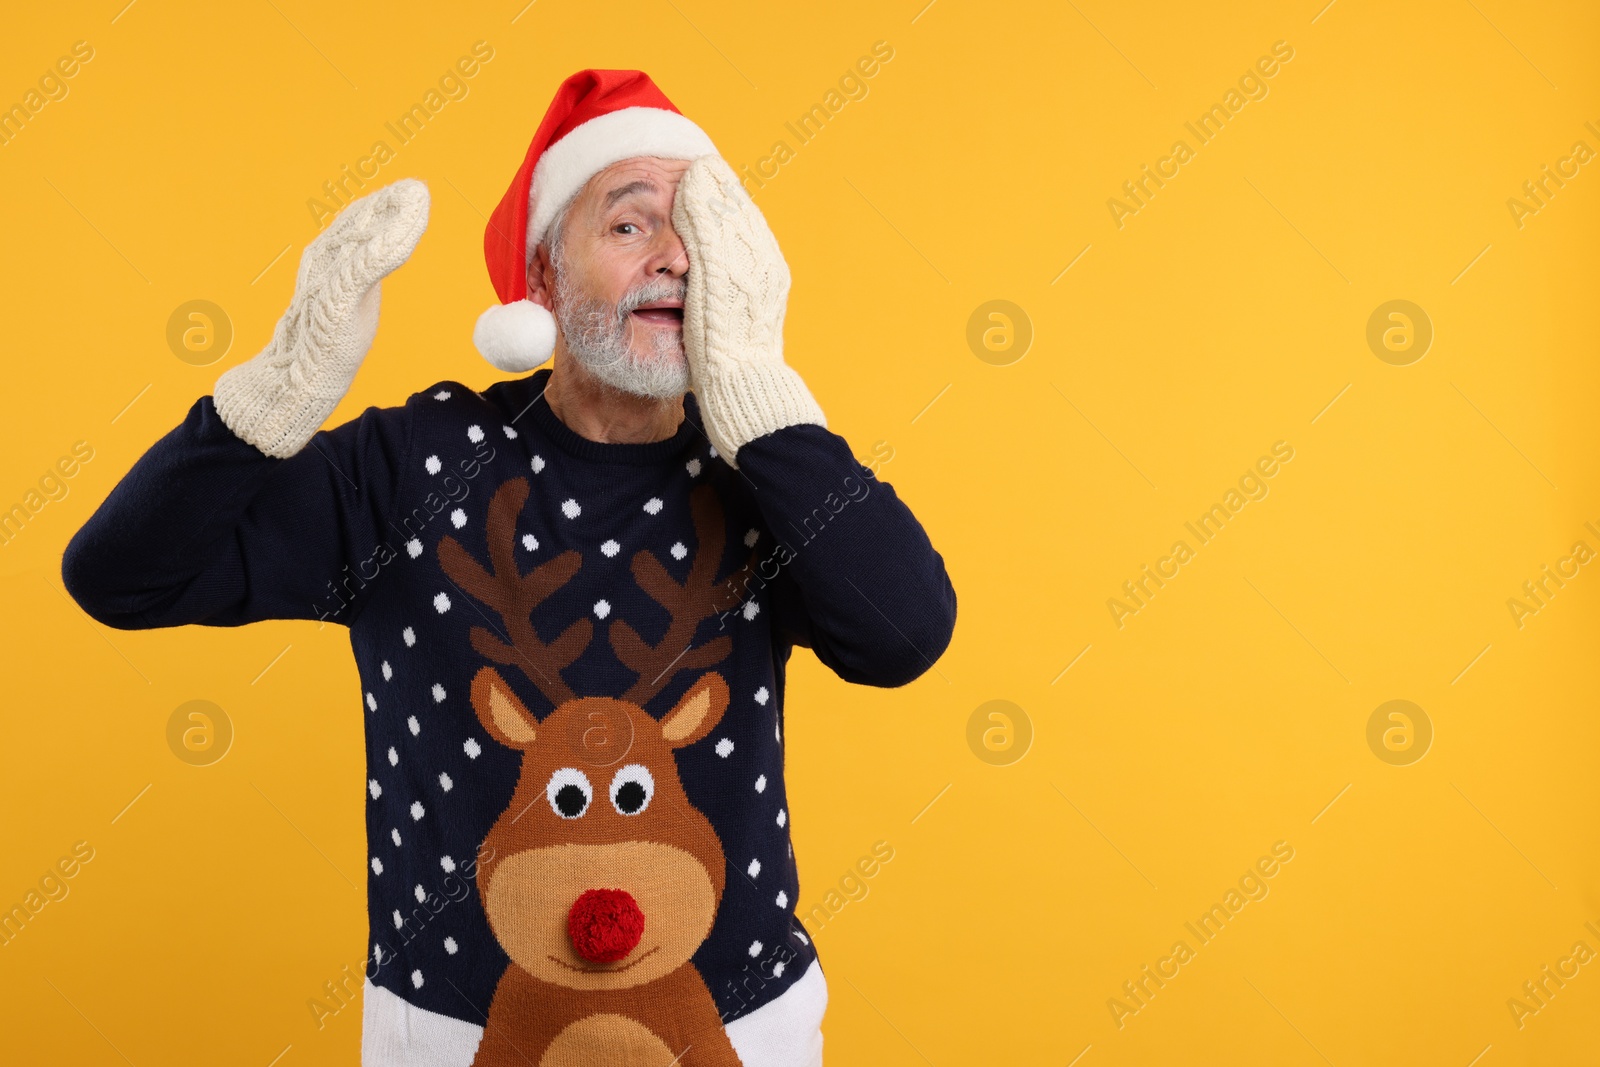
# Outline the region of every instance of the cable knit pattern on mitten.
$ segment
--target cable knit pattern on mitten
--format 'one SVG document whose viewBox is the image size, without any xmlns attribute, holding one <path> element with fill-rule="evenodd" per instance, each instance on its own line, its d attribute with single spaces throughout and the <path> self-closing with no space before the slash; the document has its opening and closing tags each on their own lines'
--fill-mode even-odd
<svg viewBox="0 0 1600 1067">
<path fill-rule="evenodd" d="M 679 182 L 672 214 L 674 227 L 684 243 L 689 261 L 683 331 L 693 387 L 699 399 L 707 434 L 721 455 L 734 465 L 738 449 L 755 438 L 787 426 L 806 423 L 826 426 L 825 416 L 799 375 L 783 362 L 783 326 L 791 275 L 769 226 L 727 163 L 716 155 L 696 158 Z"/>
<path fill-rule="evenodd" d="M 407 178 L 352 202 L 302 253 L 292 302 L 276 326 L 271 342 L 256 356 L 222 374 L 214 389 L 214 403 L 221 420 L 238 436 L 269 456 L 285 459 L 302 449 L 343 398 L 373 341 L 381 298 L 379 282 L 408 259 L 427 226 L 430 200 L 425 183 Z"/>
</svg>

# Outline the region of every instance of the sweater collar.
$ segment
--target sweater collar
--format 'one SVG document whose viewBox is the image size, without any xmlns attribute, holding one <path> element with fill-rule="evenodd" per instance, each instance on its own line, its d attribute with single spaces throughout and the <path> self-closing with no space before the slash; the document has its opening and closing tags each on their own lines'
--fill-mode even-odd
<svg viewBox="0 0 1600 1067">
<path fill-rule="evenodd" d="M 584 438 L 569 427 L 554 413 L 543 395 L 552 370 L 545 368 L 515 383 L 523 395 L 514 410 L 527 409 L 521 419 L 531 419 L 541 433 L 564 452 L 574 457 L 594 462 L 640 466 L 660 463 L 671 459 L 704 438 L 695 396 L 691 393 L 684 396 L 685 417 L 672 437 L 660 441 L 644 443 L 603 443 Z"/>
</svg>

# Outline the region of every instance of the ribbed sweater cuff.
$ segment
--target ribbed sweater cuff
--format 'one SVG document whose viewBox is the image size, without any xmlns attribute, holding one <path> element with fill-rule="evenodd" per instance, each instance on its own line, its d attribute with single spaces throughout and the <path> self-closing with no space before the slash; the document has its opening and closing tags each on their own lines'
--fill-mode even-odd
<svg viewBox="0 0 1600 1067">
<path fill-rule="evenodd" d="M 810 424 L 827 427 L 825 415 L 798 373 L 782 362 L 744 364 L 696 385 L 709 436 L 729 463 L 736 467 L 737 450 L 752 440 L 788 426 Z"/>
</svg>

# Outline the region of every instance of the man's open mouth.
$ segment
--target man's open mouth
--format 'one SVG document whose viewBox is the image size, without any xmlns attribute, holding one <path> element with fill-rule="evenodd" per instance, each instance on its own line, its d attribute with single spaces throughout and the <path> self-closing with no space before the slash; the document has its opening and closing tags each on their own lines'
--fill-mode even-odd
<svg viewBox="0 0 1600 1067">
<path fill-rule="evenodd" d="M 681 328 L 683 320 L 683 308 L 680 302 L 658 301 L 635 308 L 631 315 L 652 325 L 677 328 Z"/>
</svg>

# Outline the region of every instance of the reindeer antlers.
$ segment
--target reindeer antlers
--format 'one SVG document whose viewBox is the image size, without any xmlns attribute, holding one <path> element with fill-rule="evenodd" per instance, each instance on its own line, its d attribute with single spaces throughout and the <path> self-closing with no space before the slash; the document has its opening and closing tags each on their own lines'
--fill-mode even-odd
<svg viewBox="0 0 1600 1067">
<path fill-rule="evenodd" d="M 515 559 L 517 521 L 530 491 L 526 478 L 516 478 L 501 485 L 490 500 L 486 527 L 490 567 L 488 571 L 451 536 L 445 537 L 438 546 L 439 561 L 446 575 L 459 587 L 500 615 L 506 632 L 504 638 L 485 627 L 472 627 L 470 641 L 477 652 L 500 665 L 518 668 L 555 707 L 574 698 L 574 692 L 559 673 L 575 661 L 592 639 L 593 625 L 587 617 L 579 619 L 548 645 L 540 638 L 531 621 L 531 612 L 577 573 L 582 559 L 577 551 L 569 550 L 522 575 Z"/>
<path fill-rule="evenodd" d="M 560 672 L 577 660 L 593 637 L 593 623 L 586 616 L 575 621 L 552 642 L 542 641 L 532 623 L 531 612 L 577 574 L 582 560 L 578 551 L 569 550 L 523 574 L 515 559 L 518 520 L 529 494 L 528 480 L 519 477 L 501 485 L 490 500 L 486 525 L 489 565 L 487 569 L 452 536 L 443 537 L 437 550 L 441 567 L 452 582 L 500 616 L 505 634 L 477 625 L 469 631 L 472 647 L 491 662 L 518 669 L 556 707 L 576 696 Z M 662 691 L 677 671 L 708 668 L 724 660 L 731 651 L 731 637 L 725 634 L 692 648 L 700 623 L 737 602 L 738 594 L 716 579 L 727 543 L 724 515 L 714 488 L 702 485 L 689 498 L 697 546 L 688 576 L 680 585 L 652 552 L 643 549 L 634 555 L 631 568 L 638 585 L 670 614 L 670 624 L 659 642 L 649 645 L 628 622 L 618 619 L 609 626 L 608 637 L 619 662 L 639 676 L 621 699 L 641 706 Z"/>
<path fill-rule="evenodd" d="M 607 634 L 617 658 L 639 677 L 621 699 L 642 705 L 659 693 L 677 671 L 704 668 L 717 664 L 731 652 L 731 637 L 724 634 L 696 648 L 690 648 L 700 623 L 737 599 L 719 585 L 716 578 L 724 552 L 726 533 L 723 512 L 714 489 L 701 485 L 691 493 L 691 512 L 696 538 L 696 550 L 690 573 L 682 584 L 675 581 L 654 554 L 644 549 L 634 555 L 631 570 L 640 587 L 669 612 L 671 621 L 665 634 L 656 645 L 647 644 L 630 624 L 620 619 L 611 624 Z"/>
</svg>

